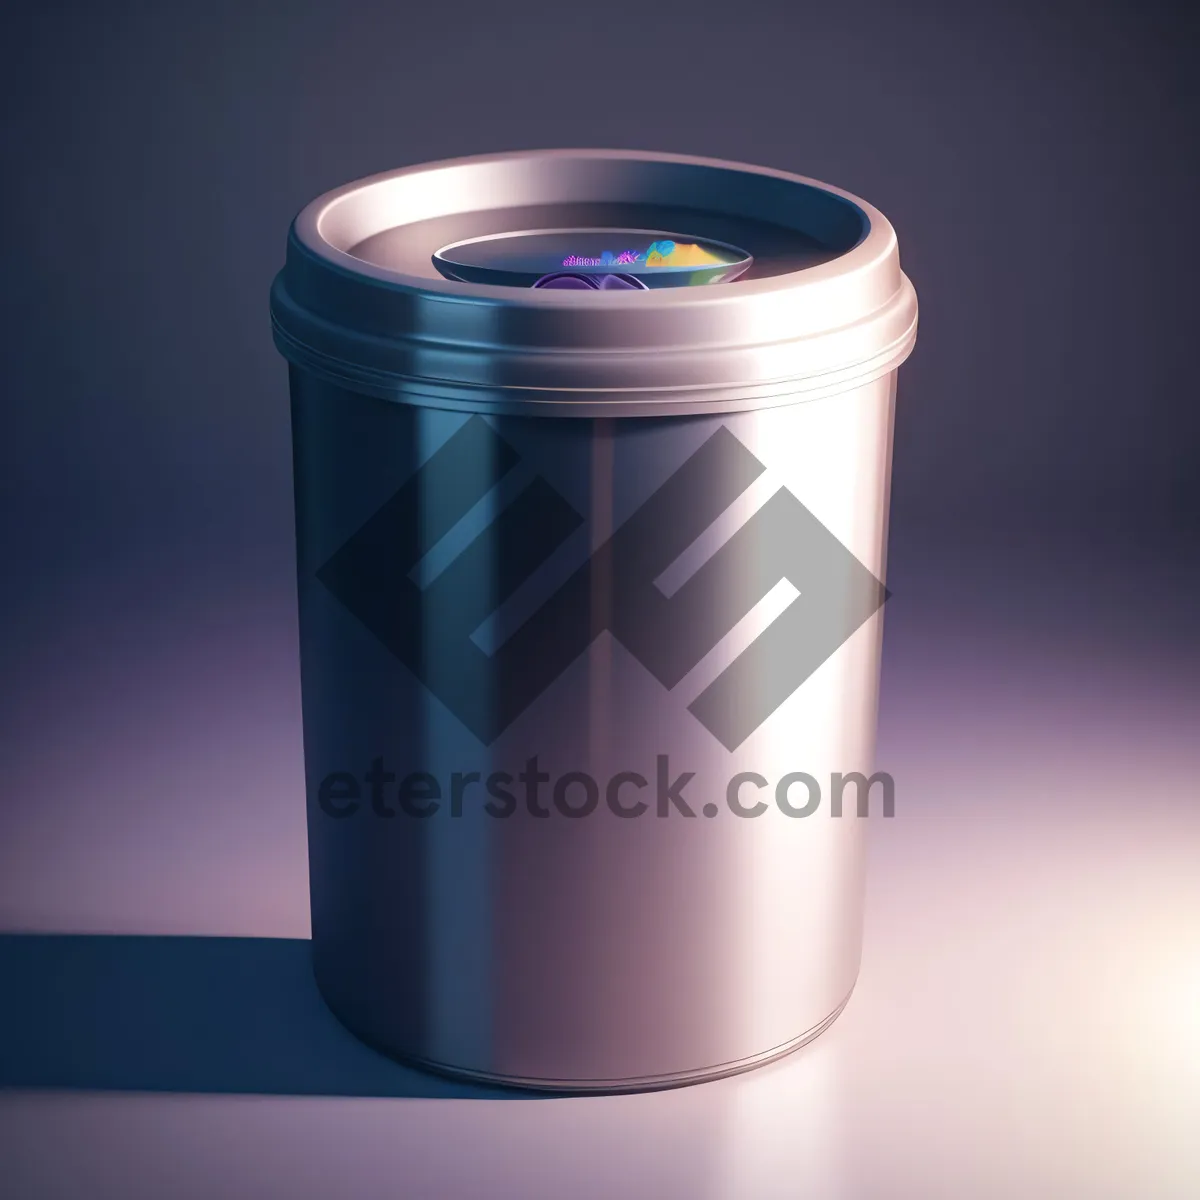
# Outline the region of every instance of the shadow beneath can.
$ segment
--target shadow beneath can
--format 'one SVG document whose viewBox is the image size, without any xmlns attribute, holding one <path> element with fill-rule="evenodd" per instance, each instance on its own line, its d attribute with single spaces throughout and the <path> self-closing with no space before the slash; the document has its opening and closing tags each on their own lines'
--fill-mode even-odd
<svg viewBox="0 0 1200 1200">
<path fill-rule="evenodd" d="M 308 940 L 222 937 L 24 934 L 0 933 L 0 1088 L 317 1096 L 513 1099 L 538 1099 L 538 1094 L 475 1085 L 422 1073 L 379 1054 L 351 1036 L 326 1007 L 313 980 Z"/>
</svg>

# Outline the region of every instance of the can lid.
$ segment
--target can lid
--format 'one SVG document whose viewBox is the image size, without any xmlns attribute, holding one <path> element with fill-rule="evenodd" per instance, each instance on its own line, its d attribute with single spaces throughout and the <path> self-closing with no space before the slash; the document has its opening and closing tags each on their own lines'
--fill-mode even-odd
<svg viewBox="0 0 1200 1200">
<path fill-rule="evenodd" d="M 271 311 L 277 346 L 291 362 L 353 390 L 444 408 L 572 415 L 661 415 L 757 408 L 844 390 L 891 371 L 912 350 L 918 320 L 915 291 L 900 269 L 895 232 L 880 212 L 842 190 L 785 172 L 709 159 L 634 151 L 556 150 L 481 156 L 405 168 L 349 184 L 311 202 L 291 225 L 286 262 L 272 288 Z M 562 286 L 562 275 L 578 276 L 579 286 Z"/>
</svg>

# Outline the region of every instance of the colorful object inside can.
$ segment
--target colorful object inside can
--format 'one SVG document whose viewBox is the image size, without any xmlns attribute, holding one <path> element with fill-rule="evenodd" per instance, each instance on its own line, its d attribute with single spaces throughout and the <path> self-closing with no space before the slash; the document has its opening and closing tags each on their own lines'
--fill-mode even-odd
<svg viewBox="0 0 1200 1200">
<path fill-rule="evenodd" d="M 443 247 L 433 255 L 433 263 L 443 276 L 466 282 L 532 287 L 552 286 L 547 281 L 568 272 L 581 278 L 620 276 L 633 281 L 628 290 L 639 290 L 727 282 L 743 274 L 754 260 L 747 252 L 725 243 L 646 230 L 612 229 L 566 229 L 525 231 L 474 238 Z M 610 283 L 599 290 L 615 290 Z"/>
</svg>

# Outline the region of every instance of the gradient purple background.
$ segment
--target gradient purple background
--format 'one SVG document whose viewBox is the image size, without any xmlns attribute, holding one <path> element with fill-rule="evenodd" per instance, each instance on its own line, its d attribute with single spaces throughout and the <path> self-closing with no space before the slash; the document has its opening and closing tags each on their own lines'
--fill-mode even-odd
<svg viewBox="0 0 1200 1200">
<path fill-rule="evenodd" d="M 1190 1197 L 1200 1193 L 1194 1114 L 1200 1110 L 1200 470 L 1200 409 L 1192 366 L 1197 272 L 1197 19 L 1184 4 L 768 5 L 748 1 L 700 19 L 696 5 L 258 4 L 8 6 L 2 19 L 4 296 L 0 648 L 0 1190 L 17 1197 L 274 1195 L 836 1197 Z M 897 818 L 874 826 L 865 965 L 857 994 L 833 1030 L 790 1060 L 734 1080 L 648 1097 L 514 1102 L 415 1075 L 360 1048 L 319 1006 L 303 958 L 308 925 L 285 367 L 270 342 L 266 297 L 293 213 L 326 188 L 387 167 L 488 150 L 557 145 L 633 146 L 727 157 L 798 171 L 859 192 L 890 216 L 922 304 L 921 338 L 900 379 L 879 766 L 897 777 Z M 640 67 L 604 88 L 581 86 L 580 63 L 629 44 Z M 49 939 L 50 934 L 174 935 L 163 939 Z"/>
</svg>

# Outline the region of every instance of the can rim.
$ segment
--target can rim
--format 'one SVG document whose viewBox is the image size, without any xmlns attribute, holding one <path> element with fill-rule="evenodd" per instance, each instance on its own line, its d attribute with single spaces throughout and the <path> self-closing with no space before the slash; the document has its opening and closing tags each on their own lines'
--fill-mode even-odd
<svg viewBox="0 0 1200 1200">
<path fill-rule="evenodd" d="M 420 402 L 429 389 L 463 391 L 462 403 L 487 411 L 537 400 L 538 411 L 602 407 L 606 413 L 644 413 L 665 403 L 673 411 L 713 411 L 718 394 L 739 406 L 748 394 L 828 392 L 830 379 L 892 369 L 910 353 L 916 331 L 917 295 L 900 269 L 895 231 L 879 210 L 843 189 L 781 170 L 710 158 L 635 150 L 529 150 L 471 156 L 379 173 L 335 188 L 307 204 L 292 223 L 286 264 L 272 290 L 272 314 L 278 348 L 292 363 L 352 386 L 357 383 Z M 396 222 L 395 198 L 407 187 L 424 188 L 428 215 L 464 211 L 463 183 L 474 178 L 535 176 L 534 182 L 618 173 L 628 188 L 645 172 L 705 172 L 754 196 L 755 187 L 811 204 L 818 193 L 861 217 L 861 234 L 849 248 L 824 262 L 787 273 L 701 288 L 669 288 L 642 292 L 529 289 L 413 275 L 354 256 L 349 250 L 373 234 L 427 216 L 423 210 Z M 726 198 L 721 214 L 739 215 Z"/>
</svg>

